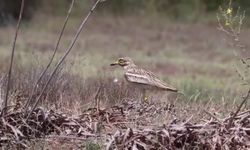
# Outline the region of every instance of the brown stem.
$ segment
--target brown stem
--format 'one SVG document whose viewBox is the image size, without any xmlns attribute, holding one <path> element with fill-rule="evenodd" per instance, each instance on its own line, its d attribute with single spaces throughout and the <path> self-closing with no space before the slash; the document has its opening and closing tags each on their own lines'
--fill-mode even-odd
<svg viewBox="0 0 250 150">
<path fill-rule="evenodd" d="M 57 51 L 63 34 L 69 18 L 72 11 L 73 5 L 74 7 L 75 0 L 72 0 L 71 4 L 68 10 L 68 12 L 63 25 L 57 42 L 55 47 L 53 51 L 53 53 L 46 67 L 40 75 L 33 88 L 28 100 L 27 100 L 25 105 L 24 106 L 24 110 L 26 114 L 27 112 L 29 104 L 30 106 L 31 104 L 30 103 L 32 99 L 32 97 L 34 94 L 41 80 L 44 76 L 50 66 L 51 65 Z"/>
<path fill-rule="evenodd" d="M 236 111 L 230 119 L 228 124 L 227 128 L 230 128 L 235 117 L 236 117 L 243 106 L 249 98 L 250 94 L 250 89 L 249 89 L 246 95 L 241 103 L 238 107 Z"/>
<path fill-rule="evenodd" d="M 82 30 L 91 14 L 92 14 L 97 5 L 101 0 L 97 0 L 90 10 L 85 18 L 83 19 L 81 24 L 78 29 L 70 45 L 66 51 L 66 53 L 64 55 L 57 64 L 50 76 L 48 80 L 42 90 L 40 94 L 37 98 L 34 105 L 33 106 L 26 119 L 28 119 L 38 104 L 38 103 L 47 87 L 49 84 L 52 78 L 55 74 L 57 70 L 60 66 L 71 51 Z"/>
<path fill-rule="evenodd" d="M 1 116 L 3 116 L 5 114 L 8 104 L 8 99 L 10 87 L 10 83 L 12 72 L 14 58 L 16 43 L 17 38 L 19 29 L 20 27 L 20 25 L 22 18 L 24 7 L 24 1 L 26 0 L 22 0 L 21 5 L 20 11 L 19 14 L 19 18 L 17 23 L 16 28 L 14 39 L 12 46 L 12 50 L 11 55 L 10 65 L 9 67 L 7 81 L 6 92 L 4 102 L 2 108 Z"/>
</svg>

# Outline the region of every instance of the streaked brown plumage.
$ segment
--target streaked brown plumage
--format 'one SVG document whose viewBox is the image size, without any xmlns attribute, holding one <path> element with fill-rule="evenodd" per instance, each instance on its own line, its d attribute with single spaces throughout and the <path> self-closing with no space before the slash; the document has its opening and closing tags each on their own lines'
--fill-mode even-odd
<svg viewBox="0 0 250 150">
<path fill-rule="evenodd" d="M 172 86 L 166 83 L 161 80 L 155 75 L 151 72 L 138 67 L 138 66 L 135 65 L 131 58 L 127 57 L 123 57 L 125 58 L 119 58 L 116 62 L 111 64 L 112 66 L 115 65 L 119 65 L 123 67 L 125 72 L 124 71 L 124 75 L 126 79 L 128 82 L 133 84 L 140 88 L 145 92 L 145 90 L 163 90 L 168 91 L 177 92 L 178 90 Z M 145 97 L 145 94 L 144 95 Z"/>
</svg>

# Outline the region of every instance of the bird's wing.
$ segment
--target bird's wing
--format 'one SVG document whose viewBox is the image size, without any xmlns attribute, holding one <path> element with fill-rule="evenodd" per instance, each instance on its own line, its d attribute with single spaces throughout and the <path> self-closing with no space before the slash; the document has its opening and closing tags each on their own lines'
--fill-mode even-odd
<svg viewBox="0 0 250 150">
<path fill-rule="evenodd" d="M 150 81 L 148 77 L 144 75 L 139 73 L 140 72 L 126 72 L 125 74 L 125 78 L 130 82 L 138 83 L 143 84 L 150 84 Z"/>
<path fill-rule="evenodd" d="M 125 72 L 125 76 L 128 81 L 136 83 L 151 85 L 152 86 L 167 90 L 176 91 L 177 91 L 176 88 L 172 87 L 173 86 L 168 85 L 162 81 L 156 76 L 151 72 L 143 69 L 137 68 L 134 68 L 130 69 Z"/>
</svg>

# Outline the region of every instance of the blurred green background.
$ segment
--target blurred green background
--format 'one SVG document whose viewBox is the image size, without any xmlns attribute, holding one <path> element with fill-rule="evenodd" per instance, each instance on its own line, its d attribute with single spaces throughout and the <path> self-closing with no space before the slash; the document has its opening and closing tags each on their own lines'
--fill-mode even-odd
<svg viewBox="0 0 250 150">
<path fill-rule="evenodd" d="M 98 9 L 99 14 L 105 13 L 109 13 L 115 15 L 126 15 L 136 14 L 153 15 L 163 15 L 168 17 L 171 19 L 185 20 L 192 21 L 196 21 L 203 18 L 203 17 L 216 12 L 219 6 L 227 4 L 229 0 L 108 0 L 103 4 L 104 6 Z M 24 19 L 30 19 L 35 12 L 40 11 L 55 15 L 64 15 L 64 10 L 68 7 L 71 0 L 25 0 L 26 6 L 24 14 Z M 21 0 L 0 0 L 0 23 L 5 24 L 9 23 L 16 19 L 18 16 Z M 75 16 L 76 15 L 82 12 L 81 9 L 88 9 L 89 4 L 95 2 L 92 0 L 75 0 L 78 4 L 76 9 L 74 9 Z M 250 0 L 234 0 L 233 3 L 233 7 L 238 8 L 239 6 L 242 10 L 246 10 L 246 13 L 249 14 L 250 4 Z"/>
</svg>

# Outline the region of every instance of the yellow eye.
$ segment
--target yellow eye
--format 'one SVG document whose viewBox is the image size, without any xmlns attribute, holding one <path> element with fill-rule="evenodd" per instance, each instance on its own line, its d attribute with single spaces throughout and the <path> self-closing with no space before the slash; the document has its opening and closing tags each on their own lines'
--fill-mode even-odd
<svg viewBox="0 0 250 150">
<path fill-rule="evenodd" d="M 123 59 L 119 59 L 118 62 L 120 63 L 124 63 L 124 60 Z"/>
</svg>

